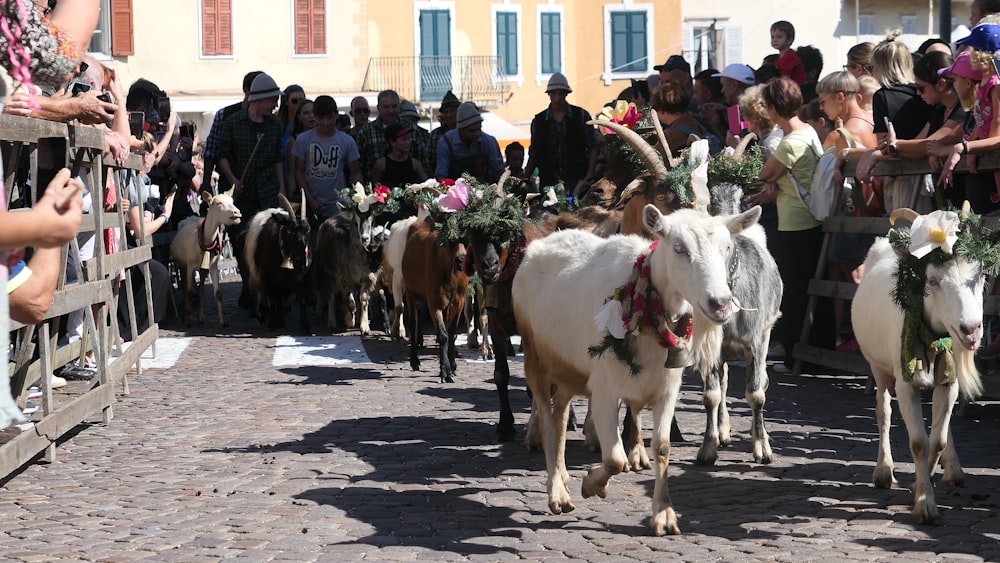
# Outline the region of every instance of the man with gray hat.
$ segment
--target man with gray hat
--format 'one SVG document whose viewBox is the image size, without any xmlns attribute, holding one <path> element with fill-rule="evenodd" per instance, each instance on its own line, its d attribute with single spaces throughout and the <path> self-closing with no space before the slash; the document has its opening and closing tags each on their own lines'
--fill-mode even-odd
<svg viewBox="0 0 1000 563">
<path fill-rule="evenodd" d="M 412 134 L 411 151 L 414 157 L 418 158 L 425 170 L 433 170 L 436 159 L 436 145 L 432 144 L 431 139 L 431 133 L 426 129 L 420 126 L 420 116 L 414 103 L 408 100 L 403 100 L 400 104 L 400 121 L 411 128 Z M 420 147 L 420 150 L 413 150 L 413 147 Z"/>
<path fill-rule="evenodd" d="M 278 192 L 285 193 L 283 166 L 284 155 L 281 149 L 282 126 L 274 114 L 281 92 L 273 78 L 262 72 L 254 78 L 247 96 L 247 105 L 223 121 L 218 150 L 218 169 L 233 188 L 233 197 L 244 218 L 238 225 L 229 228 L 242 276 L 247 271 L 243 262 L 242 237 L 236 236 L 245 230 L 253 215 L 262 210 L 278 207 Z M 241 306 L 252 307 L 252 295 L 245 282 L 239 301 Z"/>
<path fill-rule="evenodd" d="M 535 116 L 531 124 L 531 142 L 525 174 L 530 175 L 537 166 L 539 173 L 540 187 L 553 186 L 562 182 L 567 193 L 572 193 L 577 184 L 595 175 L 598 152 L 598 140 L 593 127 L 585 123 L 591 119 L 590 113 L 580 107 L 566 103 L 566 96 L 572 91 L 565 76 L 560 73 L 553 73 L 545 89 L 550 101 L 548 108 Z"/>
<path fill-rule="evenodd" d="M 461 101 L 449 89 L 444 96 L 439 108 L 437 118 L 439 123 L 438 127 L 431 130 L 430 145 L 435 157 L 435 167 L 424 169 L 430 172 L 436 168 L 436 155 L 440 140 L 447 132 L 455 128 L 457 111 Z"/>
<path fill-rule="evenodd" d="M 464 173 L 468 173 L 484 183 L 492 183 L 498 180 L 503 170 L 503 163 L 498 142 L 494 137 L 482 131 L 483 119 L 477 107 L 471 102 L 464 102 L 458 108 L 456 116 L 456 128 L 444 134 L 438 146 L 435 174 L 437 178 L 448 178 L 457 179 Z"/>
</svg>

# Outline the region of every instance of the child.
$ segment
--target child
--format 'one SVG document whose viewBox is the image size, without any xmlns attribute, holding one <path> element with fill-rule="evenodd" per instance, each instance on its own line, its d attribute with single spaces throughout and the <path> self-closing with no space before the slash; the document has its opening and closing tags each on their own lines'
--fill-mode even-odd
<svg viewBox="0 0 1000 563">
<path fill-rule="evenodd" d="M 772 48 L 778 49 L 778 57 L 775 64 L 781 76 L 788 77 L 801 86 L 807 81 L 806 71 L 802 61 L 796 52 L 791 47 L 795 38 L 795 28 L 789 21 L 780 20 L 772 24 L 770 31 Z"/>
<path fill-rule="evenodd" d="M 1000 82 L 992 61 L 993 52 L 1000 50 L 1000 24 L 979 24 L 968 37 L 961 39 L 957 43 L 971 48 L 968 57 L 959 56 L 951 67 L 941 73 L 952 77 L 954 89 L 963 105 L 975 118 L 966 120 L 965 137 L 960 144 L 944 147 L 944 153 L 937 153 L 946 158 L 941 178 L 945 185 L 949 184 L 953 168 L 961 155 L 969 154 L 968 160 L 970 171 L 966 176 L 965 195 L 975 213 L 986 214 L 1000 208 L 1000 173 L 981 172 L 975 174 L 975 154 L 993 150 L 1000 135 L 1000 88 L 996 87 Z M 981 73 L 981 80 L 975 79 Z"/>
<path fill-rule="evenodd" d="M 410 147 L 412 139 L 412 128 L 401 121 L 386 127 L 385 136 L 389 149 L 388 154 L 376 161 L 373 174 L 373 179 L 375 183 L 393 187 L 404 187 L 409 184 L 422 182 L 426 180 L 427 176 L 419 160 L 410 156 Z"/>
<path fill-rule="evenodd" d="M 512 177 L 519 177 L 523 176 L 524 172 L 523 168 L 524 164 L 525 149 L 521 143 L 515 141 L 506 146 L 505 151 L 505 165 L 510 171 Z"/>
</svg>

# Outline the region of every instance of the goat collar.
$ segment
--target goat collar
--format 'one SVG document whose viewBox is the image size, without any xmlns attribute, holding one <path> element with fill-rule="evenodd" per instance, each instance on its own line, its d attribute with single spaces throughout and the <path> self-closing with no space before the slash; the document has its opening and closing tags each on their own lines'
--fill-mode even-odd
<svg viewBox="0 0 1000 563">
<path fill-rule="evenodd" d="M 915 327 L 905 327 L 902 332 L 901 355 L 902 373 L 904 381 L 913 383 L 921 387 L 954 383 L 958 377 L 954 358 L 952 337 L 946 335 L 939 338 L 922 319 L 917 322 Z"/>
<path fill-rule="evenodd" d="M 589 348 L 590 356 L 598 356 L 611 347 L 619 361 L 629 366 L 633 376 L 641 370 L 634 358 L 634 353 L 628 343 L 630 337 L 635 331 L 656 336 L 659 346 L 671 352 L 686 351 L 693 332 L 692 318 L 688 314 L 671 321 L 664 309 L 661 296 L 650 282 L 650 270 L 649 257 L 657 249 L 659 238 L 637 257 L 626 284 L 616 289 L 613 295 L 608 298 L 595 319 L 598 323 L 598 329 L 607 333 L 601 343 Z"/>
<path fill-rule="evenodd" d="M 207 222 L 204 218 L 199 222 L 198 233 L 198 242 L 200 249 L 204 252 L 218 253 L 221 251 L 223 238 L 221 229 L 216 228 L 215 236 L 211 244 L 206 246 L 205 242 L 205 227 Z"/>
</svg>

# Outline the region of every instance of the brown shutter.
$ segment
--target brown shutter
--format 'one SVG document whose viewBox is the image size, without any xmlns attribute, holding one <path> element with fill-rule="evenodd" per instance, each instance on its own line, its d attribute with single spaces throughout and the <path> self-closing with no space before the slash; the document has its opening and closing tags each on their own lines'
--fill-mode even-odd
<svg viewBox="0 0 1000 563">
<path fill-rule="evenodd" d="M 325 0 L 295 0 L 294 25 L 294 54 L 326 54 L 325 5 Z"/>
<path fill-rule="evenodd" d="M 110 0 L 111 54 L 114 56 L 127 56 L 134 55 L 134 48 L 132 24 L 132 0 Z"/>
<path fill-rule="evenodd" d="M 231 0 L 202 0 L 202 55 L 209 56 L 233 55 L 232 41 L 232 19 Z"/>
<path fill-rule="evenodd" d="M 313 54 L 326 54 L 325 5 L 325 0 L 313 0 L 313 4 L 311 18 L 312 25 L 311 30 Z"/>
</svg>

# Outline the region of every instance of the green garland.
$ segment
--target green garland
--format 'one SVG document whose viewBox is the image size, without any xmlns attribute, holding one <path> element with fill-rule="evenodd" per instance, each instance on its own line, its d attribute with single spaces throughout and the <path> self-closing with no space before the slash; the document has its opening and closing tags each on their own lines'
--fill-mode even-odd
<svg viewBox="0 0 1000 563">
<path fill-rule="evenodd" d="M 923 300 L 927 293 L 926 267 L 930 264 L 944 264 L 957 256 L 968 262 L 981 264 L 984 272 L 992 278 L 1000 269 L 1000 231 L 980 225 L 980 216 L 970 213 L 960 220 L 957 240 L 953 247 L 953 255 L 937 247 L 922 258 L 914 257 L 909 251 L 911 232 L 908 227 L 889 229 L 888 240 L 899 256 L 892 296 L 895 303 L 903 312 L 904 317 L 901 338 L 901 358 L 904 380 L 911 381 L 917 371 L 918 351 L 922 348 L 930 355 L 935 367 L 935 376 L 938 383 L 954 379 L 954 361 L 950 356 L 952 348 L 951 338 L 939 338 L 930 332 L 923 320 Z"/>
<path fill-rule="evenodd" d="M 758 181 L 759 174 L 763 166 L 759 145 L 753 144 L 747 149 L 742 157 L 738 158 L 727 151 L 723 151 L 708 160 L 708 179 L 709 185 L 714 186 L 726 183 L 733 184 L 746 188 Z"/>
<path fill-rule="evenodd" d="M 450 213 L 439 210 L 436 195 L 431 202 L 425 195 L 418 198 L 427 203 L 427 207 L 438 231 L 438 242 L 442 245 L 465 241 L 472 232 L 482 233 L 495 240 L 512 241 L 522 230 L 524 215 L 522 205 L 518 198 L 508 193 L 501 199 L 495 184 L 485 185 L 469 175 L 462 176 L 471 185 L 467 203 L 464 209 Z"/>
<path fill-rule="evenodd" d="M 404 189 L 397 187 L 390 188 L 383 185 L 374 186 L 371 184 L 366 184 L 362 186 L 366 195 L 369 196 L 375 193 L 381 188 L 384 194 L 384 202 L 373 201 L 368 204 L 368 208 L 365 212 L 360 211 L 360 203 L 355 201 L 354 197 L 356 193 L 356 185 L 346 187 L 340 191 L 341 204 L 344 210 L 364 214 L 371 214 L 376 216 L 382 213 L 394 213 L 400 209 L 400 203 L 403 199 L 404 195 Z"/>
</svg>

